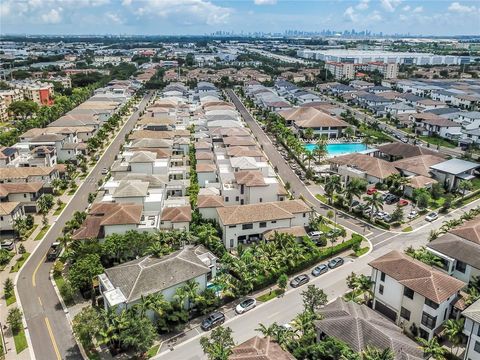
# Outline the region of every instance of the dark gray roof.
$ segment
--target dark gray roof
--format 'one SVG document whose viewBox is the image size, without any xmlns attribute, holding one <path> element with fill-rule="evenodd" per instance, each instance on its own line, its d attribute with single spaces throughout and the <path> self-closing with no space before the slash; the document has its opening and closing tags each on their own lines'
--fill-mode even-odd
<svg viewBox="0 0 480 360">
<path fill-rule="evenodd" d="M 402 98 L 408 101 L 415 102 L 424 98 L 418 96 L 411 93 L 404 93 L 400 95 L 397 97 Z"/>
<path fill-rule="evenodd" d="M 463 262 L 477 269 L 480 269 L 480 245 L 462 238 L 456 235 L 448 233 L 435 240 L 430 242 L 427 246 L 429 248 L 447 256 Z"/>
<path fill-rule="evenodd" d="M 475 302 L 462 312 L 462 315 L 478 323 L 480 323 L 480 300 L 478 300 Z"/>
<path fill-rule="evenodd" d="M 458 112 L 458 110 L 459 109 L 446 107 L 447 108 L 437 108 L 424 111 L 426 113 L 430 113 L 438 115 L 444 115 Z"/>
<path fill-rule="evenodd" d="M 460 159 L 451 159 L 444 162 L 431 166 L 431 168 L 440 171 L 451 174 L 456 174 L 454 175 L 460 174 L 473 169 L 480 168 L 480 164 Z"/>
<path fill-rule="evenodd" d="M 140 258 L 105 270 L 105 272 L 113 286 L 120 289 L 128 302 L 136 301 L 142 296 L 159 292 L 207 273 L 211 270 L 198 258 L 193 247 L 187 247 L 182 250 L 177 251 L 161 258 L 150 256 Z"/>
<path fill-rule="evenodd" d="M 378 313 L 364 305 L 360 305 L 353 302 L 345 302 L 342 298 L 338 298 L 318 312 L 324 317 L 322 320 L 315 321 L 316 328 L 319 332 L 341 340 L 348 344 L 353 350 L 359 352 L 364 350 L 368 346 L 373 346 L 380 349 L 390 348 L 394 351 L 396 360 L 418 360 L 422 359 L 423 353 L 419 349 L 417 344 L 402 333 L 401 329 Z"/>
</svg>

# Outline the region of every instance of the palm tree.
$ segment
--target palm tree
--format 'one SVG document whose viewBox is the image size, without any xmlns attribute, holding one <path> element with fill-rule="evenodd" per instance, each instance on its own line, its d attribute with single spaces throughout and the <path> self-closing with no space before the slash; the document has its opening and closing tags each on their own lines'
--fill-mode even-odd
<svg viewBox="0 0 480 360">
<path fill-rule="evenodd" d="M 365 360 L 394 360 L 395 356 L 394 351 L 389 348 L 384 349 L 382 350 L 371 346 L 367 346 L 367 347 L 362 353 L 362 359 Z"/>
<path fill-rule="evenodd" d="M 453 347 L 457 348 L 455 355 L 457 355 L 458 351 L 458 346 L 462 343 L 463 337 L 464 319 L 455 320 L 453 319 L 449 319 L 443 323 L 444 328 L 444 333 L 447 337 L 451 344 L 451 349 L 450 351 L 453 355 Z"/>
<path fill-rule="evenodd" d="M 436 337 L 432 337 L 432 339 L 428 340 L 426 340 L 422 338 L 418 338 L 416 339 L 417 341 L 420 345 L 420 349 L 424 352 L 424 356 L 425 356 L 427 360 L 431 358 L 435 360 L 446 360 L 445 355 L 447 350 L 441 346 L 438 342 L 438 340 Z"/>
<path fill-rule="evenodd" d="M 332 175 L 327 178 L 326 182 L 324 187 L 325 193 L 329 201 L 329 204 L 332 204 L 334 194 L 340 192 L 342 188 L 340 176 L 336 175 Z"/>
<path fill-rule="evenodd" d="M 372 286 L 374 283 L 369 276 L 368 276 L 361 274 L 355 278 L 355 282 L 354 286 L 356 290 L 364 294 L 364 300 L 366 304 L 371 296 L 372 292 Z"/>
<path fill-rule="evenodd" d="M 327 146 L 327 140 L 323 137 L 322 137 L 317 140 L 314 150 L 314 153 L 317 159 L 317 162 L 320 163 L 322 162 L 324 158 L 328 155 Z"/>
<path fill-rule="evenodd" d="M 365 196 L 364 199 L 366 205 L 371 207 L 370 218 L 370 222 L 371 220 L 372 222 L 374 213 L 378 211 L 379 209 L 383 209 L 383 200 L 381 196 L 377 191 L 370 196 Z"/>
<path fill-rule="evenodd" d="M 262 335 L 266 337 L 268 336 L 274 338 L 276 335 L 278 331 L 279 326 L 275 321 L 272 325 L 268 326 L 264 325 L 265 324 L 260 323 L 258 328 L 255 329 L 255 331 L 262 333 Z"/>
<path fill-rule="evenodd" d="M 312 151 L 307 151 L 305 154 L 305 160 L 309 161 L 308 162 L 308 168 L 310 171 L 311 167 L 311 163 L 312 159 L 313 161 L 315 160 L 315 156 Z"/>
<path fill-rule="evenodd" d="M 473 187 L 472 182 L 468 180 L 461 180 L 458 185 L 458 189 L 462 191 L 462 196 L 465 196 L 466 191 L 470 191 Z"/>
<path fill-rule="evenodd" d="M 429 241 L 433 241 L 433 240 L 437 239 L 440 234 L 440 232 L 438 230 L 432 229 L 429 234 L 429 238 L 428 239 Z"/>
<path fill-rule="evenodd" d="M 350 126 L 348 126 L 343 132 L 343 133 L 346 137 L 347 139 L 351 139 L 355 134 L 355 130 Z"/>
<path fill-rule="evenodd" d="M 364 192 L 366 188 L 367 182 L 362 179 L 356 178 L 352 178 L 347 184 L 344 190 L 345 197 L 347 200 L 349 208 L 349 212 L 353 211 L 352 210 L 352 204 L 354 197 L 359 198 Z"/>
</svg>

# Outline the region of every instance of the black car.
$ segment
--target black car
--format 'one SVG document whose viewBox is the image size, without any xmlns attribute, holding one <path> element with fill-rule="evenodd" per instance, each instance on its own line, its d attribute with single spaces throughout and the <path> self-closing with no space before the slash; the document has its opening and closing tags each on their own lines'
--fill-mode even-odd
<svg viewBox="0 0 480 360">
<path fill-rule="evenodd" d="M 333 269 L 340 266 L 344 264 L 344 262 L 343 258 L 339 257 L 336 257 L 328 262 L 328 267 L 331 269 Z"/>
<path fill-rule="evenodd" d="M 206 318 L 202 321 L 201 326 L 202 330 L 207 331 L 220 324 L 224 323 L 225 319 L 225 315 L 221 312 L 213 312 Z"/>
<path fill-rule="evenodd" d="M 302 274 L 292 279 L 290 283 L 291 287 L 295 288 L 305 284 L 309 282 L 310 279 L 308 275 L 306 274 Z"/>
<path fill-rule="evenodd" d="M 385 199 L 385 203 L 390 205 L 399 201 L 401 199 L 397 196 L 392 194 L 391 196 L 387 196 Z"/>
<path fill-rule="evenodd" d="M 321 275 L 327 272 L 328 270 L 328 266 L 324 264 L 323 264 L 316 266 L 312 271 L 312 275 L 316 277 Z"/>
</svg>

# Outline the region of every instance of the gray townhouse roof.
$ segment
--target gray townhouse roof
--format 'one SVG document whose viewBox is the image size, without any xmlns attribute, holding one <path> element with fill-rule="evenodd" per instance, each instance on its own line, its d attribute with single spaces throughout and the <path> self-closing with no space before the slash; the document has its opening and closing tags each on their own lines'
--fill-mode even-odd
<svg viewBox="0 0 480 360">
<path fill-rule="evenodd" d="M 422 99 L 422 97 L 420 97 L 411 93 L 404 93 L 400 95 L 399 94 L 398 98 L 402 98 L 406 100 L 406 101 L 415 102 Z"/>
<path fill-rule="evenodd" d="M 414 107 L 411 105 L 407 104 L 403 102 L 393 104 L 389 105 L 386 106 L 390 109 L 397 110 L 414 110 Z"/>
<path fill-rule="evenodd" d="M 402 333 L 401 329 L 378 313 L 364 305 L 360 305 L 353 302 L 346 302 L 340 297 L 319 311 L 324 319 L 315 321 L 315 326 L 318 331 L 328 336 L 336 338 L 341 340 L 348 344 L 354 351 L 359 352 L 363 351 L 368 346 L 373 346 L 380 349 L 390 348 L 394 353 L 395 360 L 419 360 L 423 358 L 423 353 L 415 342 Z"/>
<path fill-rule="evenodd" d="M 105 270 L 105 273 L 112 284 L 115 288 L 119 288 L 129 303 L 139 299 L 143 296 L 159 292 L 200 276 L 209 273 L 210 269 L 200 260 L 193 247 L 186 247 L 183 249 L 172 253 L 161 258 L 150 256 L 143 257 Z"/>
<path fill-rule="evenodd" d="M 462 116 L 471 119 L 480 119 L 480 111 L 470 111 L 468 112 L 464 112 L 460 114 Z"/>
<path fill-rule="evenodd" d="M 386 99 L 377 95 L 369 93 L 365 93 L 365 94 L 358 95 L 357 99 L 362 100 L 368 102 L 386 103 L 390 103 L 394 101 L 387 99 Z"/>
<path fill-rule="evenodd" d="M 379 85 L 378 85 L 370 88 L 368 88 L 368 91 L 373 93 L 377 92 L 386 91 L 391 91 L 391 88 Z"/>
<path fill-rule="evenodd" d="M 480 269 L 480 245 L 473 242 L 452 234 L 446 234 L 430 242 L 427 246 L 428 248 L 452 258 L 463 262 L 477 269 Z"/>
<path fill-rule="evenodd" d="M 480 300 L 478 300 L 475 302 L 462 312 L 462 315 L 478 323 L 480 323 Z"/>
<path fill-rule="evenodd" d="M 115 198 L 128 197 L 142 197 L 147 196 L 148 192 L 149 183 L 144 181 L 140 181 L 136 180 L 132 181 L 125 181 L 121 180 L 119 184 L 113 195 Z"/>
<path fill-rule="evenodd" d="M 480 167 L 480 164 L 460 159 L 451 159 L 444 162 L 431 166 L 431 170 L 432 169 L 450 174 L 454 174 L 455 175 L 463 173 Z"/>
<path fill-rule="evenodd" d="M 437 108 L 424 111 L 426 113 L 430 113 L 441 116 L 441 115 L 445 115 L 460 112 L 457 110 L 459 109 L 446 107 L 447 108 Z"/>
<path fill-rule="evenodd" d="M 347 85 L 341 84 L 335 84 L 330 87 L 330 90 L 335 91 L 342 92 L 353 91 L 356 89 L 352 87 Z"/>
</svg>

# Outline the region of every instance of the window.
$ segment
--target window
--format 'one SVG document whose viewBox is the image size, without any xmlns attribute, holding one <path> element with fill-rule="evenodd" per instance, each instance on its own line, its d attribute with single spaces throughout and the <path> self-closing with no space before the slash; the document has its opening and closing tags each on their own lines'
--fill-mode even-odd
<svg viewBox="0 0 480 360">
<path fill-rule="evenodd" d="M 411 312 L 405 308 L 403 307 L 401 307 L 401 309 L 400 316 L 406 320 L 408 321 L 410 320 Z"/>
<path fill-rule="evenodd" d="M 423 311 L 421 323 L 426 327 L 430 329 L 434 329 L 436 325 L 436 323 L 437 317 L 434 317 L 424 312 Z"/>
<path fill-rule="evenodd" d="M 230 225 L 229 228 L 236 228 L 236 225 Z"/>
<path fill-rule="evenodd" d="M 259 202 L 262 203 L 263 201 L 263 199 L 261 198 L 259 198 Z"/>
<path fill-rule="evenodd" d="M 27 199 L 27 194 L 23 194 L 25 199 L 26 197 Z"/>
<path fill-rule="evenodd" d="M 306 216 L 306 213 L 303 213 L 303 218 L 307 217 Z"/>
<path fill-rule="evenodd" d="M 381 277 L 380 278 L 383 283 L 385 280 L 386 274 L 383 272 L 381 272 Z"/>
<path fill-rule="evenodd" d="M 238 203 L 239 199 L 239 196 L 236 196 L 236 200 Z"/>
<path fill-rule="evenodd" d="M 274 224 L 278 221 L 273 220 L 275 221 L 271 221 L 272 224 Z"/>
<path fill-rule="evenodd" d="M 229 202 L 229 197 L 227 197 L 229 196 L 225 197 L 225 202 Z"/>
<path fill-rule="evenodd" d="M 455 265 L 455 269 L 460 272 L 463 273 L 465 273 L 466 269 L 466 266 L 467 264 L 461 261 L 457 260 Z"/>
<path fill-rule="evenodd" d="M 474 347 L 474 351 L 478 353 L 480 353 L 480 342 L 476 341 Z"/>
<path fill-rule="evenodd" d="M 478 326 L 477 335 L 478 336 L 480 337 L 480 326 Z"/>
<path fill-rule="evenodd" d="M 254 229 L 253 228 L 253 224 L 251 223 L 247 224 L 243 224 L 242 226 L 242 230 Z"/>
<path fill-rule="evenodd" d="M 431 308 L 436 309 L 440 306 L 438 304 L 434 302 L 429 299 L 425 299 L 425 305 L 429 306 Z"/>
<path fill-rule="evenodd" d="M 260 222 L 259 225 L 260 228 L 265 228 L 267 224 L 265 223 L 267 222 Z"/>
<path fill-rule="evenodd" d="M 230 248 L 233 248 L 234 246 L 234 240 L 232 239 L 230 239 Z"/>
<path fill-rule="evenodd" d="M 379 287 L 379 293 L 383 295 L 384 291 L 384 287 L 385 286 L 381 285 Z"/>
<path fill-rule="evenodd" d="M 414 295 L 414 291 L 413 290 L 406 287 L 404 287 L 404 296 L 409 297 L 407 298 L 413 299 Z"/>
</svg>

